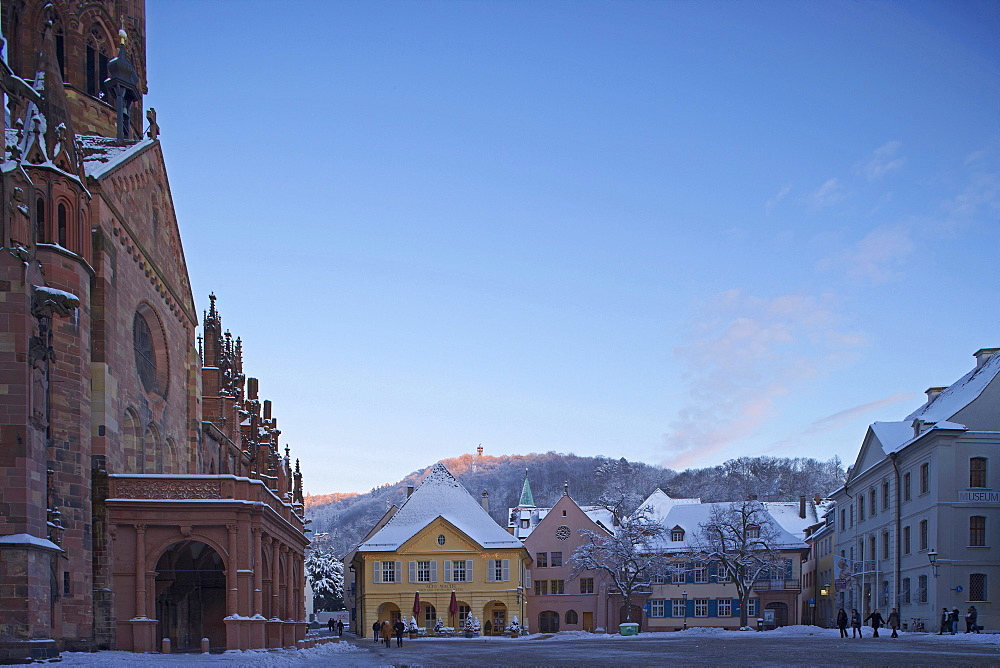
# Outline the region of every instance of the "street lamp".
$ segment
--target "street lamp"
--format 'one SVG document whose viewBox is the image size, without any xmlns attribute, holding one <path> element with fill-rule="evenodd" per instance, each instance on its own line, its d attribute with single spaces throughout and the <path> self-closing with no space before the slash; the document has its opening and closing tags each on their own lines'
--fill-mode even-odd
<svg viewBox="0 0 1000 668">
<path fill-rule="evenodd" d="M 938 577 L 939 573 L 937 572 L 939 567 L 937 563 L 938 559 L 938 553 L 933 548 L 926 554 L 933 569 L 933 573 L 934 577 Z"/>
<path fill-rule="evenodd" d="M 688 594 L 685 590 L 682 594 L 683 595 L 684 609 L 684 618 L 683 627 L 685 631 L 687 628 L 687 600 Z"/>
</svg>

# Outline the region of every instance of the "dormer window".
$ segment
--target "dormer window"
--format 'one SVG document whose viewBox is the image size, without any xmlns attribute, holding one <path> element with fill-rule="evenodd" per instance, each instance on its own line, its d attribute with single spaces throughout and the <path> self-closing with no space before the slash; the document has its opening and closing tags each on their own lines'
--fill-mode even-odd
<svg viewBox="0 0 1000 668">
<path fill-rule="evenodd" d="M 679 542 L 684 540 L 685 530 L 679 526 L 675 526 L 671 531 L 670 535 L 673 542 Z"/>
<path fill-rule="evenodd" d="M 760 527 L 757 525 L 750 525 L 747 527 L 746 534 L 748 539 L 760 539 Z"/>
</svg>

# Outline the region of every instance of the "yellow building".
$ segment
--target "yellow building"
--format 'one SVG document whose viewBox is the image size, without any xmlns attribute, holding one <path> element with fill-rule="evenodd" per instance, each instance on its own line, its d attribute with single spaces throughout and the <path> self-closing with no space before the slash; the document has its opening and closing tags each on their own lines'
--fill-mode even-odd
<svg viewBox="0 0 1000 668">
<path fill-rule="evenodd" d="M 433 629 L 439 618 L 445 626 L 460 630 L 468 614 L 480 618 L 483 634 L 501 634 L 514 616 L 524 621 L 524 584 L 528 554 L 519 540 L 500 527 L 442 464 L 438 462 L 388 522 L 359 545 L 351 563 L 356 583 L 357 630 L 359 634 L 370 633 L 374 622 L 416 619 L 418 626 Z M 414 614 L 414 604 L 419 592 L 419 614 Z M 453 591 L 456 605 L 451 605 Z"/>
</svg>

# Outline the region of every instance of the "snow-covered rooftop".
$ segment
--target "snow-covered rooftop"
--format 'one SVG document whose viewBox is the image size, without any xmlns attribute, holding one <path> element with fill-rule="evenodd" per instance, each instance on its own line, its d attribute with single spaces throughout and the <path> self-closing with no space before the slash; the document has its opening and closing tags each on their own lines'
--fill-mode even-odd
<svg viewBox="0 0 1000 668">
<path fill-rule="evenodd" d="M 905 418 L 908 423 L 916 419 L 931 423 L 939 423 L 943 421 L 948 421 L 978 397 L 992 380 L 1000 373 L 1000 353 L 993 353 L 983 366 L 971 371 Z"/>
<path fill-rule="evenodd" d="M 787 531 L 798 538 L 804 538 L 806 529 L 817 524 L 820 520 L 817 515 L 815 503 L 807 501 L 805 505 L 805 518 L 801 517 L 801 504 L 797 502 L 762 502 L 764 506 L 772 517 Z"/>
<path fill-rule="evenodd" d="M 443 518 L 485 549 L 522 548 L 521 542 L 498 525 L 440 461 L 433 466 L 428 475 L 404 503 L 393 517 L 378 531 L 359 546 L 358 551 L 394 551 L 438 517 Z"/>
<path fill-rule="evenodd" d="M 120 143 L 114 138 L 91 135 L 78 135 L 83 151 L 84 164 L 87 175 L 94 178 L 98 178 L 154 143 L 154 140 L 148 138 L 135 142 Z"/>
<path fill-rule="evenodd" d="M 672 508 L 678 505 L 684 505 L 701 504 L 701 498 L 673 498 L 658 488 L 640 505 L 640 509 L 648 509 L 653 518 L 662 518 L 667 516 Z"/>
<path fill-rule="evenodd" d="M 687 552 L 697 548 L 697 538 L 700 533 L 700 526 L 709 522 L 713 509 L 718 508 L 725 510 L 729 509 L 732 504 L 728 502 L 718 503 L 686 503 L 673 505 L 666 514 L 659 521 L 667 530 L 660 546 L 666 551 Z M 769 513 L 774 523 L 777 534 L 774 546 L 779 549 L 786 549 L 807 548 L 806 544 L 802 539 L 791 533 L 777 520 Z M 679 527 L 684 530 L 683 541 L 670 541 L 670 530 Z"/>
</svg>

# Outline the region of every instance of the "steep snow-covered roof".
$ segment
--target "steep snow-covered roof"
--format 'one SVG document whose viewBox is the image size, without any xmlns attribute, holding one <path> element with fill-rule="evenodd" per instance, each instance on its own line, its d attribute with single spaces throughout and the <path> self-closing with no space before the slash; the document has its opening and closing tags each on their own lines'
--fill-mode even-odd
<svg viewBox="0 0 1000 668">
<path fill-rule="evenodd" d="M 763 502 L 764 506 L 772 517 L 787 531 L 796 537 L 804 538 L 806 529 L 817 524 L 820 520 L 817 515 L 815 503 L 807 501 L 805 507 L 805 518 L 800 517 L 800 502 Z"/>
<path fill-rule="evenodd" d="M 995 353 L 979 368 L 971 371 L 905 418 L 905 421 L 911 422 L 915 419 L 919 419 L 925 422 L 937 423 L 949 420 L 979 396 L 987 386 L 1000 372 L 1000 353 Z"/>
<path fill-rule="evenodd" d="M 654 518 L 661 518 L 666 516 L 675 505 L 684 505 L 701 504 L 701 498 L 672 498 L 660 489 L 656 488 L 653 492 L 640 506 L 640 510 L 648 508 Z"/>
<path fill-rule="evenodd" d="M 404 503 L 386 525 L 359 546 L 358 551 L 394 551 L 438 517 L 445 519 L 482 547 L 495 549 L 523 547 L 521 542 L 498 525 L 440 461 L 433 466 L 428 475 Z"/>
<path fill-rule="evenodd" d="M 78 135 L 83 151 L 84 166 L 87 175 L 97 179 L 154 143 L 154 140 L 148 138 L 135 142 L 120 143 L 114 138 L 91 135 Z"/>
<path fill-rule="evenodd" d="M 697 538 L 700 532 L 700 526 L 709 522 L 714 507 L 728 510 L 732 504 L 728 502 L 718 503 L 695 503 L 675 504 L 659 522 L 668 530 L 659 543 L 658 547 L 666 551 L 681 552 L 687 552 L 697 548 Z M 778 549 L 794 549 L 807 547 L 805 542 L 785 529 L 769 512 L 777 534 L 774 547 Z M 670 541 L 670 530 L 679 526 L 685 533 L 682 541 Z"/>
<path fill-rule="evenodd" d="M 888 454 L 897 450 L 905 443 L 913 439 L 914 435 L 913 427 L 911 422 L 876 422 L 871 425 L 871 430 L 877 438 L 882 447 L 883 453 Z"/>
</svg>

